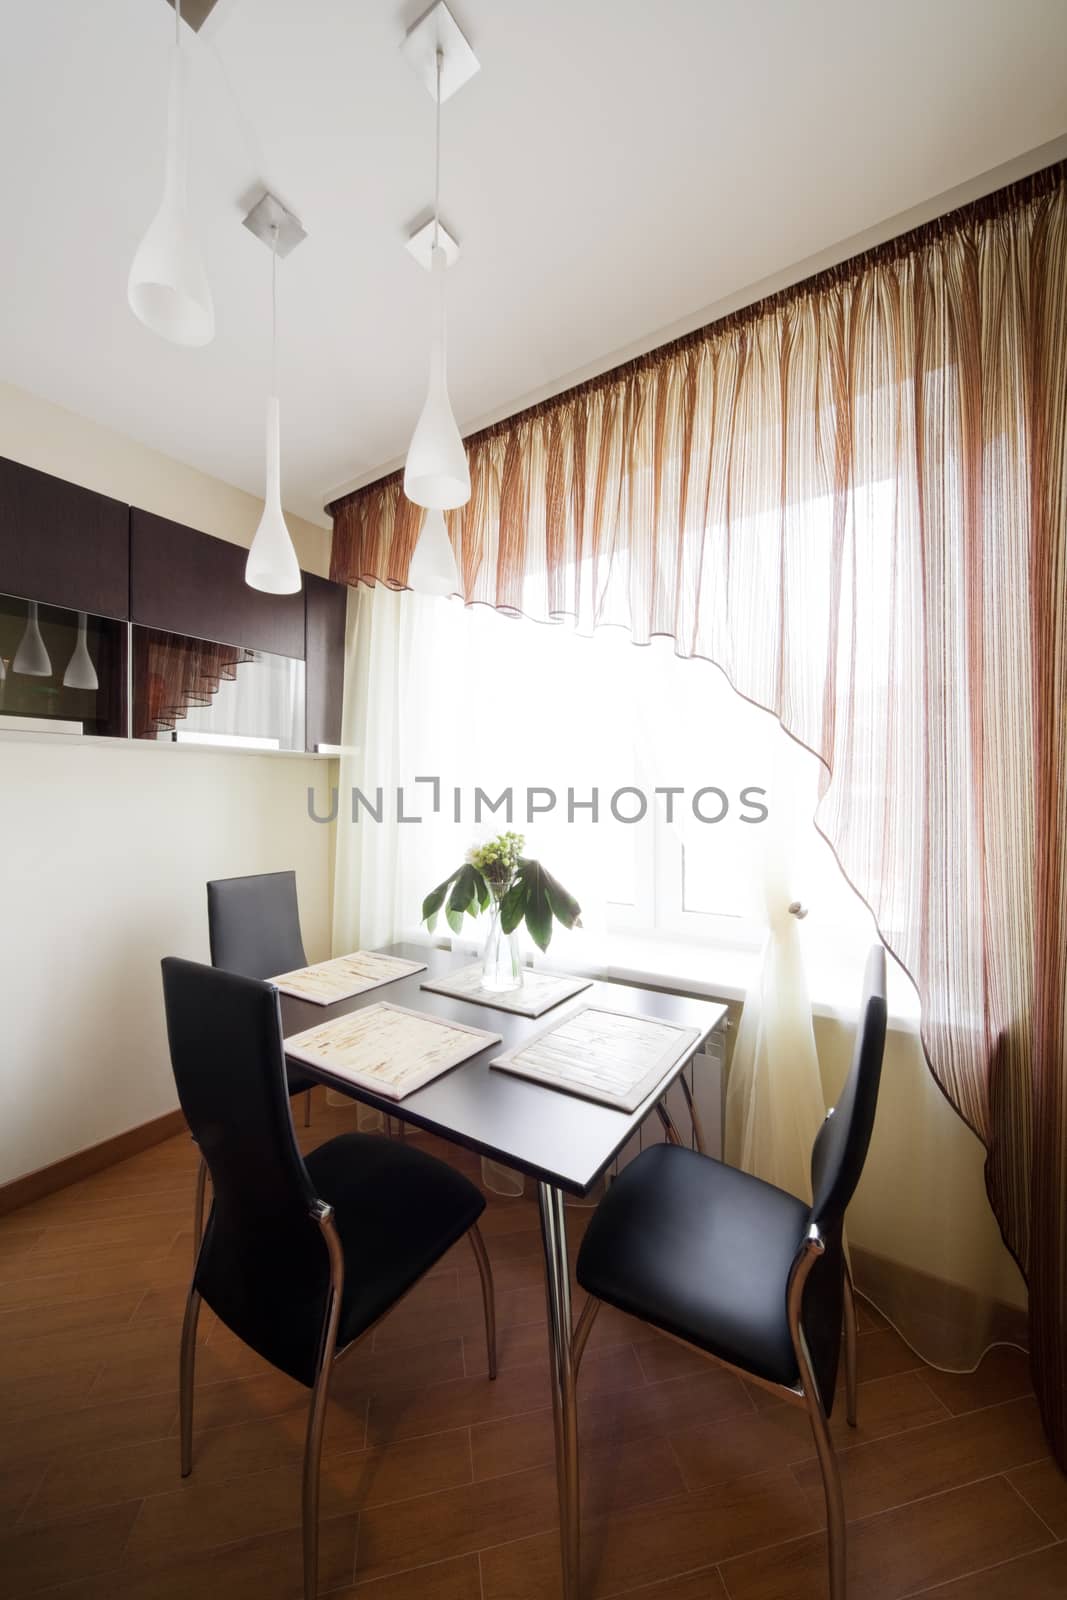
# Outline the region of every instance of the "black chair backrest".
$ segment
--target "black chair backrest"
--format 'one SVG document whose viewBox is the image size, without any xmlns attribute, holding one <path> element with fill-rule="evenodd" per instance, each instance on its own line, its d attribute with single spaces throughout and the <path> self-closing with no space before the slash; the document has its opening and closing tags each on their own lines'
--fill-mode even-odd
<svg viewBox="0 0 1067 1600">
<path fill-rule="evenodd" d="M 295 1141 L 287 1087 L 278 993 L 270 984 L 174 957 L 162 961 L 165 1010 L 172 1065 L 182 1110 L 212 1176 L 213 1206 L 196 1267 L 195 1282 L 205 1300 L 234 1332 L 278 1367 L 304 1382 L 312 1382 L 329 1278 L 329 1253 L 312 1211 L 317 1197 Z"/>
<path fill-rule="evenodd" d="M 211 881 L 207 884 L 208 912 L 211 965 L 250 978 L 268 978 L 301 968 L 307 964 L 300 929 L 295 873 L 287 871 Z"/>
<path fill-rule="evenodd" d="M 872 1134 L 882 1066 L 886 1027 L 886 974 L 884 949 L 877 945 L 868 956 L 863 999 L 852 1063 L 835 1109 L 822 1126 L 814 1142 L 811 1165 L 813 1204 L 809 1219 L 818 1227 L 826 1252 L 813 1267 L 804 1291 L 802 1322 L 823 1407 L 829 1416 L 833 1405 L 841 1344 L 842 1308 L 845 1263 L 843 1241 L 845 1212 L 861 1176 Z"/>
<path fill-rule="evenodd" d="M 886 967 L 884 947 L 873 946 L 866 965 L 864 993 L 850 1070 L 834 1110 L 822 1126 L 813 1146 L 811 1169 L 813 1200 L 811 1219 L 825 1236 L 839 1232 L 846 1210 L 860 1178 L 867 1155 L 876 1112 L 886 1033 Z"/>
</svg>

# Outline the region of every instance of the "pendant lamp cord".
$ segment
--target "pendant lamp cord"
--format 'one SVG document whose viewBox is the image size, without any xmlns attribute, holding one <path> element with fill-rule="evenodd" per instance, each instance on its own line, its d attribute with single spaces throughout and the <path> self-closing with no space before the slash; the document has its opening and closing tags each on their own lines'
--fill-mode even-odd
<svg viewBox="0 0 1067 1600">
<path fill-rule="evenodd" d="M 180 48 L 181 1 L 182 0 L 174 0 L 175 22 L 175 39 L 176 47 Z"/>
<path fill-rule="evenodd" d="M 277 355 L 277 248 L 279 229 L 278 223 L 274 222 L 271 226 L 272 264 L 271 289 L 272 311 L 271 362 L 271 394 L 276 399 L 278 392 L 277 374 L 278 370 Z"/>
<path fill-rule="evenodd" d="M 443 52 L 439 47 L 436 52 L 435 138 L 434 212 L 434 226 L 433 249 L 439 248 L 439 204 L 440 182 L 441 126 L 441 84 Z"/>
</svg>

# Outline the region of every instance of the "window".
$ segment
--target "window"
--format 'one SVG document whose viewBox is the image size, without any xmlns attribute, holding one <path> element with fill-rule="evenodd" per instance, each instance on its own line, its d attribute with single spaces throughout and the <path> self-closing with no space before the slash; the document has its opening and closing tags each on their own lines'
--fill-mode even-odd
<svg viewBox="0 0 1067 1600">
<path fill-rule="evenodd" d="M 419 714 L 435 727 L 436 744 L 418 743 L 420 758 L 408 779 L 440 769 L 446 794 L 463 779 L 459 821 L 453 806 L 433 845 L 436 862 L 446 869 L 474 842 L 510 826 L 526 834 L 527 848 L 577 895 L 586 932 L 748 946 L 759 944 L 765 927 L 764 878 L 769 851 L 785 852 L 791 889 L 809 905 L 823 930 L 847 937 L 871 926 L 868 912 L 849 887 L 811 820 L 818 800 L 819 763 L 784 734 L 774 718 L 741 698 L 712 663 L 676 657 L 670 638 L 638 649 L 624 630 L 603 628 L 588 638 L 566 623 L 547 625 L 453 603 L 442 608 L 447 615 L 434 684 L 422 682 Z"/>
</svg>

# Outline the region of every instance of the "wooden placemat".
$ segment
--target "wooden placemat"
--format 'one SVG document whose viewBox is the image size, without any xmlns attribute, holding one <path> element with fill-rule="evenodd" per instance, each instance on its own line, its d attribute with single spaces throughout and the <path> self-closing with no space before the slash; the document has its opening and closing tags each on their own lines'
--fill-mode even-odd
<svg viewBox="0 0 1067 1600">
<path fill-rule="evenodd" d="M 522 986 L 516 990 L 496 991 L 485 988 L 482 982 L 482 963 L 475 964 L 421 982 L 421 988 L 488 1007 L 535 1018 L 591 986 L 591 979 L 524 969 Z"/>
<path fill-rule="evenodd" d="M 303 1000 L 322 1005 L 331 1005 L 426 969 L 426 963 L 416 962 L 374 952 L 357 951 L 353 953 L 273 977 L 271 981 L 283 992 Z"/>
<path fill-rule="evenodd" d="M 317 1025 L 283 1041 L 287 1055 L 323 1071 L 340 1082 L 346 1082 L 398 1101 L 464 1060 L 502 1041 L 499 1035 L 384 1002 L 380 1002 Z"/>
<path fill-rule="evenodd" d="M 690 1055 L 703 1036 L 699 1029 L 683 1027 L 653 1018 L 587 1005 L 574 1010 L 524 1044 L 493 1060 L 490 1065 L 552 1088 L 631 1113 Z"/>
</svg>

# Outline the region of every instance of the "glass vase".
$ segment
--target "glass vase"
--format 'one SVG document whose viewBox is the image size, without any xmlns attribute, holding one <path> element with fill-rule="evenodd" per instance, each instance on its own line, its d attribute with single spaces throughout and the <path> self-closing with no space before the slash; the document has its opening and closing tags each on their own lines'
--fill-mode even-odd
<svg viewBox="0 0 1067 1600">
<path fill-rule="evenodd" d="M 517 930 L 505 934 L 501 926 L 501 897 L 494 893 L 490 909 L 490 924 L 483 951 L 482 966 L 482 984 L 485 989 L 499 993 L 516 990 L 523 986 L 523 971 Z"/>
</svg>

